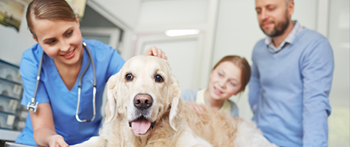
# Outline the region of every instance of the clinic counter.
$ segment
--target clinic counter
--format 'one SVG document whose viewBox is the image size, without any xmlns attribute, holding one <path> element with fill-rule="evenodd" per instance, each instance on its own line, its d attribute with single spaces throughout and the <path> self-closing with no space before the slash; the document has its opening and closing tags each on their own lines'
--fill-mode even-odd
<svg viewBox="0 0 350 147">
<path fill-rule="evenodd" d="M 20 131 L 16 131 L 8 130 L 0 129 L 0 140 L 5 140 L 14 141 L 21 132 Z"/>
<path fill-rule="evenodd" d="M 0 140 L 9 141 L 14 141 L 20 133 L 19 131 L 15 131 L 7 130 L 0 129 Z M 20 144 L 19 144 L 12 142 L 6 142 L 4 147 L 35 147 L 33 146 L 26 145 Z"/>
<path fill-rule="evenodd" d="M 35 147 L 37 146 L 32 146 L 20 144 L 10 142 L 6 142 L 5 146 L 3 147 Z"/>
</svg>

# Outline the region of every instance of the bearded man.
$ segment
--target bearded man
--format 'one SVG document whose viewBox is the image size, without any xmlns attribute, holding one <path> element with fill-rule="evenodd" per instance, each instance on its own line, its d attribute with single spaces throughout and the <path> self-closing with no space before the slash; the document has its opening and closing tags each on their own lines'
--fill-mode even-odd
<svg viewBox="0 0 350 147">
<path fill-rule="evenodd" d="M 262 131 L 265 137 L 270 141 L 280 146 L 296 147 L 301 146 L 308 146 L 319 147 L 328 146 L 328 125 L 327 120 L 331 112 L 331 108 L 328 99 L 332 83 L 334 64 L 333 50 L 327 38 L 316 32 L 303 27 L 296 21 L 292 21 L 291 17 L 294 11 L 294 0 L 255 0 L 255 8 L 260 28 L 268 37 L 257 42 L 252 53 L 252 74 L 249 86 L 249 102 L 254 115 L 253 120 Z"/>
</svg>

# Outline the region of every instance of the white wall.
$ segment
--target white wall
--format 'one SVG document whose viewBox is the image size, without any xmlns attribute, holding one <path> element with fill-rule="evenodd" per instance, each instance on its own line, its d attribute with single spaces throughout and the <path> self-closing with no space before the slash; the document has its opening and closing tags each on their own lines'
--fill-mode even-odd
<svg viewBox="0 0 350 147">
<path fill-rule="evenodd" d="M 198 40 L 199 46 L 199 50 L 196 54 L 194 58 L 196 58 L 196 64 L 194 69 L 196 76 L 194 77 L 192 86 L 188 86 L 192 89 L 205 87 L 207 83 L 206 80 L 209 76 L 210 69 L 210 65 L 213 42 L 214 33 L 216 21 L 218 4 L 218 0 L 142 0 L 139 15 L 138 24 L 134 31 L 137 38 L 134 42 L 136 44 L 133 46 L 140 46 L 140 40 L 146 40 L 155 36 L 164 35 L 165 31 L 169 29 L 198 29 L 202 32 L 198 35 L 194 37 Z M 141 50 L 136 47 L 132 50 Z M 170 58 L 176 58 L 169 54 Z M 182 79 L 182 77 L 177 77 L 178 79 Z"/>
<path fill-rule="evenodd" d="M 296 20 L 303 26 L 309 29 L 316 30 L 317 16 L 317 14 L 318 0 L 294 0 L 295 6 L 294 14 L 292 16 L 292 20 Z"/>
<path fill-rule="evenodd" d="M 350 40 L 349 35 L 350 20 L 349 13 L 349 0 L 330 0 L 329 23 L 328 37 L 334 51 L 335 65 L 332 88 L 329 99 L 332 108 L 332 112 L 329 118 L 329 147 L 349 147 L 350 145 L 349 139 L 350 135 L 350 127 L 349 123 L 350 117 L 349 104 L 350 106 L 349 85 L 349 70 L 350 66 L 349 53 L 350 46 L 349 44 Z"/>
<path fill-rule="evenodd" d="M 201 23 L 205 23 L 207 16 L 207 8 L 208 0 L 173 0 L 171 1 L 153 1 L 143 2 L 141 7 L 139 16 L 138 25 L 161 24 L 171 24 L 173 23 L 178 24 Z"/>
<path fill-rule="evenodd" d="M 329 33 L 329 40 L 332 46 L 334 51 L 335 63 L 335 68 L 331 96 L 335 98 L 330 101 L 336 106 L 344 106 L 349 107 L 349 74 L 349 66 L 350 68 L 349 61 L 349 41 L 350 43 L 349 36 L 349 21 L 350 17 L 349 12 L 349 0 L 336 0 L 330 2 L 331 9 L 330 14 Z M 339 100 L 333 100 L 337 98 Z"/>
<path fill-rule="evenodd" d="M 105 11 L 111 14 L 122 23 L 126 26 L 131 28 L 131 29 L 135 27 L 136 26 L 139 13 L 140 0 L 88 0 L 94 3 L 99 5 L 105 9 Z"/>
<path fill-rule="evenodd" d="M 19 65 L 20 63 L 21 56 L 23 51 L 29 48 L 35 44 L 36 43 L 28 29 L 26 19 L 25 21 L 25 16 L 23 16 L 19 31 L 19 32 L 11 28 L 6 27 L 2 25 L 0 25 L 0 59 L 1 59 L 16 65 Z"/>
<path fill-rule="evenodd" d="M 152 46 L 156 46 L 161 49 L 168 54 L 168 62 L 171 66 L 172 72 L 179 82 L 179 85 L 181 89 L 192 89 L 193 87 L 193 80 L 197 76 L 194 71 L 196 63 L 195 59 L 196 55 L 196 53 L 198 50 L 198 41 L 194 39 L 187 39 L 185 40 L 173 40 L 169 41 L 151 42 L 145 44 L 143 48 L 143 53 L 144 51 Z"/>
</svg>

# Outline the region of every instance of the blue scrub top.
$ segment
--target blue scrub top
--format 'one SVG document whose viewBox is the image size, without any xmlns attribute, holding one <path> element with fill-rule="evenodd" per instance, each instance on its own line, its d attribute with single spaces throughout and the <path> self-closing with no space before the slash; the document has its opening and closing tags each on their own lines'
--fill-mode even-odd
<svg viewBox="0 0 350 147">
<path fill-rule="evenodd" d="M 73 88 L 69 91 L 60 76 L 53 61 L 54 60 L 45 54 L 43 59 L 41 75 L 40 81 L 36 98 L 36 102 L 41 103 L 50 103 L 56 132 L 64 137 L 65 141 L 70 145 L 82 142 L 87 140 L 91 137 L 97 135 L 100 127 L 102 118 L 101 113 L 102 98 L 105 85 L 111 75 L 117 74 L 125 62 L 115 49 L 98 41 L 92 40 L 84 40 L 91 53 L 95 64 L 97 85 L 96 102 L 96 116 L 94 121 L 81 123 L 76 120 L 75 116 L 78 98 L 78 81 L 89 59 L 88 53 L 84 50 L 82 66 L 76 82 Z M 39 44 L 37 44 L 23 52 L 20 67 L 20 73 L 22 78 L 24 91 L 23 92 L 22 105 L 26 105 L 30 102 L 34 94 L 37 73 L 41 55 L 43 50 Z M 82 79 L 82 88 L 79 112 L 79 119 L 91 119 L 93 116 L 93 87 L 93 75 L 92 66 L 91 62 L 89 67 Z M 19 143 L 37 146 L 37 145 L 33 137 L 33 130 L 30 116 L 28 112 L 25 127 L 15 141 Z"/>
</svg>

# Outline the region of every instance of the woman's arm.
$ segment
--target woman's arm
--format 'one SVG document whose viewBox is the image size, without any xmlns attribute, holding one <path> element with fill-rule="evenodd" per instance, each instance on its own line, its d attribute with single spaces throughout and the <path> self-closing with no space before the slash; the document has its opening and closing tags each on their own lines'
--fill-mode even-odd
<svg viewBox="0 0 350 147">
<path fill-rule="evenodd" d="M 68 147 L 68 145 L 64 140 L 64 138 L 56 133 L 54 125 L 52 113 L 50 104 L 48 103 L 40 103 L 36 112 L 35 114 L 33 111 L 29 111 L 33 127 L 34 135 L 34 139 L 36 143 L 40 146 L 61 147 Z"/>
</svg>

